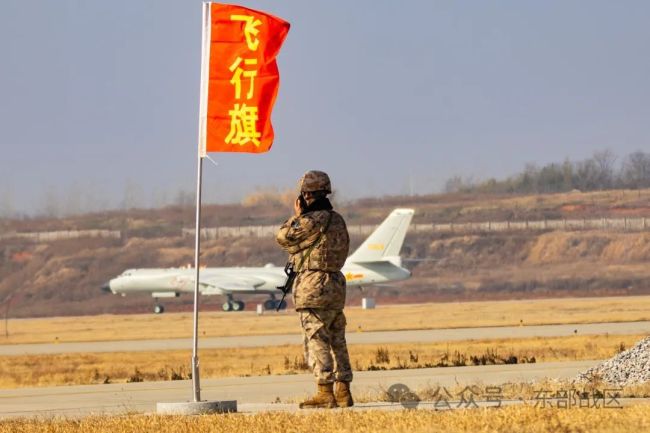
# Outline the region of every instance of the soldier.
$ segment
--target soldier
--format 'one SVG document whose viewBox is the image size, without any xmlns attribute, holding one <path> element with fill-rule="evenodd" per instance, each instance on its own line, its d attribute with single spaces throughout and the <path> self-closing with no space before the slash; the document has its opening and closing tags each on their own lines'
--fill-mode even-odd
<svg viewBox="0 0 650 433">
<path fill-rule="evenodd" d="M 299 181 L 300 195 L 294 204 L 294 215 L 282 225 L 277 235 L 277 243 L 291 255 L 289 259 L 297 273 L 293 286 L 293 301 L 299 316 L 308 353 L 308 362 L 317 380 L 318 390 L 317 394 L 301 403 L 299 408 L 328 408 L 353 406 L 353 401 L 350 391 L 352 372 L 345 337 L 346 318 L 343 312 L 346 293 L 346 280 L 341 271 L 347 257 L 349 248 L 349 237 L 345 222 L 341 215 L 334 211 L 327 195 L 331 193 L 331 183 L 327 174 L 320 171 L 307 171 Z"/>
</svg>

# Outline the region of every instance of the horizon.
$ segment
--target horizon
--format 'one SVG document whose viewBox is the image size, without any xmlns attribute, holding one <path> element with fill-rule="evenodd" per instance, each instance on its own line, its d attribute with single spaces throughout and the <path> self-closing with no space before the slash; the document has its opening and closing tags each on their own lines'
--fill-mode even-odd
<svg viewBox="0 0 650 433">
<path fill-rule="evenodd" d="M 541 192 L 526 192 L 518 191 L 510 192 L 474 190 L 466 191 L 442 191 L 417 194 L 395 194 L 379 196 L 371 196 L 357 197 L 344 200 L 339 200 L 336 196 L 336 191 L 331 198 L 336 208 L 359 205 L 364 201 L 403 200 L 404 204 L 395 204 L 395 206 L 410 206 L 411 202 L 415 202 L 443 197 L 462 197 L 467 198 L 476 197 L 513 198 L 534 196 L 538 197 L 545 196 L 573 194 L 596 194 L 610 192 L 633 192 L 646 195 L 650 187 L 632 188 L 616 188 L 600 189 L 583 191 L 578 189 L 563 191 Z M 16 214 L 9 216 L 0 216 L 0 222 L 23 221 L 54 220 L 72 219 L 103 214 L 116 214 L 151 211 L 162 211 L 176 208 L 186 210 L 192 210 L 190 227 L 194 224 L 195 198 L 185 203 L 167 203 L 159 206 L 124 208 L 119 207 L 84 211 L 76 213 L 54 215 L 38 214 Z M 276 194 L 276 201 L 248 204 L 242 201 L 227 203 L 202 203 L 202 208 L 213 207 L 234 207 L 249 208 L 285 205 L 289 213 L 293 205 L 282 202 L 282 197 L 288 190 L 283 191 L 260 191 L 264 193 Z"/>
</svg>

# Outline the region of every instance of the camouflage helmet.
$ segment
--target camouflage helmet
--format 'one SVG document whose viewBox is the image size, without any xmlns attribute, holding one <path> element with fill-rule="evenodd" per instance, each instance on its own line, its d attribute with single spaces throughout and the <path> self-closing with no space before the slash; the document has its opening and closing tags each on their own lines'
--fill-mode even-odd
<svg viewBox="0 0 650 433">
<path fill-rule="evenodd" d="M 325 172 L 314 170 L 310 170 L 305 173 L 301 178 L 299 182 L 299 186 L 300 192 L 310 192 L 323 191 L 329 194 L 332 192 L 331 187 L 331 183 L 329 177 Z"/>
</svg>

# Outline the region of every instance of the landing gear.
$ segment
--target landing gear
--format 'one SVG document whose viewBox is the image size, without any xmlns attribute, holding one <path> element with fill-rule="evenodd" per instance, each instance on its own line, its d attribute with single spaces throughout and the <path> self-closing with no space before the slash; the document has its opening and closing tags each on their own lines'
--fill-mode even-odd
<svg viewBox="0 0 650 433">
<path fill-rule="evenodd" d="M 273 298 L 266 300 L 263 305 L 265 310 L 275 310 L 279 307 L 278 306 L 279 303 L 280 305 L 280 310 L 286 309 L 287 305 L 286 301 L 282 301 L 281 304 L 280 303 L 281 302 L 275 299 L 276 298 Z"/>
<path fill-rule="evenodd" d="M 165 311 L 165 307 L 160 303 L 159 298 L 173 298 L 179 296 L 179 292 L 153 292 L 152 295 L 155 304 L 154 305 L 153 312 L 156 314 L 161 314 Z"/>
<path fill-rule="evenodd" d="M 244 310 L 246 304 L 242 301 L 233 300 L 231 296 L 228 296 L 228 300 L 222 305 L 222 309 L 227 312 L 232 311 L 240 311 Z"/>
</svg>

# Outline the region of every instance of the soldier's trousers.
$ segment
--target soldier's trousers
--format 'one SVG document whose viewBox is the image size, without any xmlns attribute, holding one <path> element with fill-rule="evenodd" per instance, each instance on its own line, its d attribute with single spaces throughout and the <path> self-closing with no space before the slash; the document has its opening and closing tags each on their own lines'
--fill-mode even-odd
<svg viewBox="0 0 650 433">
<path fill-rule="evenodd" d="M 352 382 L 352 373 L 345 335 L 346 319 L 342 310 L 315 309 L 299 309 L 299 314 L 303 332 L 303 336 L 308 354 L 307 361 L 317 379 L 318 384 L 325 384 L 339 381 Z"/>
</svg>

